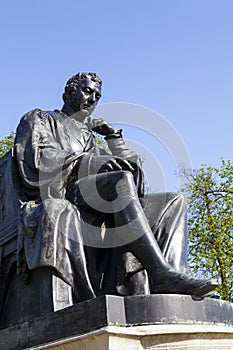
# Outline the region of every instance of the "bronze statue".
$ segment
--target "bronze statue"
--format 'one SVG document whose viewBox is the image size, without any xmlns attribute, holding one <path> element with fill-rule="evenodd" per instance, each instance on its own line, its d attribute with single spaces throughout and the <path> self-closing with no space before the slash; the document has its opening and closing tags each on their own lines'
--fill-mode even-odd
<svg viewBox="0 0 233 350">
<path fill-rule="evenodd" d="M 101 81 L 95 73 L 79 73 L 68 80 L 63 96 L 64 104 L 62 110 L 46 111 L 35 109 L 25 115 L 21 120 L 17 130 L 15 142 L 15 154 L 20 182 L 20 196 L 21 204 L 18 246 L 18 269 L 19 273 L 25 260 L 29 270 L 44 266 L 53 267 L 59 277 L 72 287 L 74 303 L 103 294 L 125 295 L 163 293 L 170 294 L 186 294 L 196 296 L 203 296 L 217 287 L 212 281 L 195 278 L 189 271 L 186 256 L 185 202 L 182 195 L 173 193 L 144 195 L 143 184 L 143 173 L 139 156 L 129 149 L 124 142 L 121 130 L 115 130 L 107 121 L 91 116 L 101 96 Z M 111 151 L 110 155 L 98 145 L 92 131 L 104 136 Z M 114 234 L 119 243 L 112 247 L 106 243 L 114 239 Z M 105 237 L 101 236 L 103 224 L 105 228 Z"/>
</svg>

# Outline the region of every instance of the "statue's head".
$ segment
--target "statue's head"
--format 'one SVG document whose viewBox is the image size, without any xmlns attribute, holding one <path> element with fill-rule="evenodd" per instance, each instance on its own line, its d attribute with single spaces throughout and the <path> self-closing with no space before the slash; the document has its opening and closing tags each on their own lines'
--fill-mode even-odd
<svg viewBox="0 0 233 350">
<path fill-rule="evenodd" d="M 91 114 L 95 108 L 101 96 L 101 90 L 102 82 L 100 78 L 94 73 L 85 73 L 81 72 L 73 76 L 68 80 L 66 84 L 65 89 L 63 96 L 64 103 L 70 107 L 75 112 L 79 112 L 85 117 Z"/>
</svg>

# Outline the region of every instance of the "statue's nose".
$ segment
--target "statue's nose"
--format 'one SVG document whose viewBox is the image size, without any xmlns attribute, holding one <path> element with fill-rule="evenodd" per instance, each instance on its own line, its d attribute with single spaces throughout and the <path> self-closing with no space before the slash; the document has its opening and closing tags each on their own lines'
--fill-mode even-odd
<svg viewBox="0 0 233 350">
<path fill-rule="evenodd" d="M 93 103 L 94 102 L 96 102 L 97 98 L 96 100 L 96 96 L 94 92 L 90 97 L 89 100 L 90 101 Z"/>
</svg>

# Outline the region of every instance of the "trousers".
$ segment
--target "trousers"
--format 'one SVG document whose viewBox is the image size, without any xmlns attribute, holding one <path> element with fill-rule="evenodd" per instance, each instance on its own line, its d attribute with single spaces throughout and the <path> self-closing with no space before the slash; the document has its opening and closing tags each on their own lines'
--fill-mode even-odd
<svg viewBox="0 0 233 350">
<path fill-rule="evenodd" d="M 153 234 L 154 238 L 158 244 L 165 259 L 175 270 L 182 272 L 189 272 L 187 261 L 186 203 L 183 195 L 169 192 L 165 193 L 151 193 L 139 199 L 132 174 L 127 171 L 114 171 L 88 176 L 69 185 L 67 189 L 67 197 L 70 202 L 77 207 L 80 213 L 84 227 L 82 229 L 86 263 L 92 285 L 96 295 L 103 294 L 116 294 L 121 295 L 150 294 L 150 289 L 147 268 L 142 260 L 138 260 L 130 248 L 132 242 L 147 234 L 149 229 Z"/>
</svg>

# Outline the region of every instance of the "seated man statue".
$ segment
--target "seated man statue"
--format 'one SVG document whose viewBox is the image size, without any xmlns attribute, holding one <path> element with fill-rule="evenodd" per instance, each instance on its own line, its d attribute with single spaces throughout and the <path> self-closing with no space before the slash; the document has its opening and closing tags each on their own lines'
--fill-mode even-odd
<svg viewBox="0 0 233 350">
<path fill-rule="evenodd" d="M 72 287 L 73 301 L 77 302 L 93 298 L 102 294 L 128 295 L 139 294 L 183 294 L 201 297 L 215 289 L 216 285 L 212 281 L 195 278 L 188 269 L 186 256 L 185 205 L 183 196 L 172 193 L 143 195 L 143 174 L 139 157 L 125 145 L 121 130 L 115 130 L 107 121 L 91 116 L 101 96 L 101 81 L 95 73 L 80 73 L 68 79 L 63 96 L 64 104 L 61 110 L 47 111 L 35 109 L 23 116 L 17 129 L 15 141 L 15 155 L 20 182 L 20 197 L 21 203 L 18 245 L 18 272 L 25 263 L 29 271 L 40 267 L 49 266 L 53 268 L 57 276 Z M 110 150 L 109 154 L 100 147 L 92 131 L 105 137 Z"/>
</svg>

